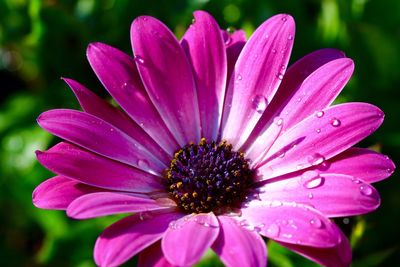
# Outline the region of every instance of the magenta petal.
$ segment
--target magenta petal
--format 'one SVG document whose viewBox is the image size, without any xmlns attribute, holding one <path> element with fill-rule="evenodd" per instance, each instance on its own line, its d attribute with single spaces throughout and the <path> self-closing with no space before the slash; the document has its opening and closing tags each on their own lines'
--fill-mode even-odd
<svg viewBox="0 0 400 267">
<path fill-rule="evenodd" d="M 197 89 L 197 93 L 200 112 L 201 130 L 201 136 L 209 140 L 216 140 L 221 118 L 225 92 L 227 69 L 227 63 L 224 43 L 222 37 L 219 26 L 212 16 L 203 11 L 198 11 L 194 12 L 194 22 L 188 29 L 181 40 L 181 44 L 192 66 Z"/>
<path fill-rule="evenodd" d="M 178 41 L 170 30 L 162 23 L 154 18 L 146 16 L 135 18 L 131 26 L 131 39 L 133 51 L 137 59 L 137 66 L 143 82 L 150 97 L 162 117 L 170 129 L 177 139 L 179 144 L 183 146 L 192 141 L 197 143 L 200 138 L 200 122 L 198 102 L 194 81 L 191 69 L 185 54 Z"/>
<path fill-rule="evenodd" d="M 157 155 L 165 161 L 169 160 L 168 154 L 138 125 L 134 122 L 123 112 L 100 98 L 81 84 L 71 79 L 64 79 L 76 96 L 81 106 L 84 111 L 101 119 L 115 126 L 136 140 L 140 140 L 142 145 L 148 149 L 150 153 Z"/>
<path fill-rule="evenodd" d="M 43 182 L 38 186 L 34 189 L 32 196 L 33 203 L 36 207 L 44 209 L 48 209 L 65 210 L 72 201 L 81 196 L 87 194 L 100 191 L 101 189 L 89 186 L 78 182 L 74 180 L 69 179 L 62 176 L 56 176 Z"/>
<path fill-rule="evenodd" d="M 227 81 L 230 81 L 236 62 L 243 48 L 246 43 L 246 35 L 244 31 L 242 30 L 237 30 L 231 34 L 225 31 L 222 31 L 226 47 L 227 67 Z"/>
<path fill-rule="evenodd" d="M 217 237 L 219 232 L 219 224 L 217 219 L 213 213 L 206 214 L 198 214 L 188 215 L 176 221 L 171 223 L 162 240 L 162 249 L 167 260 L 174 265 L 183 266 L 187 266 L 195 264 L 211 246 Z"/>
<path fill-rule="evenodd" d="M 121 163 L 113 161 L 90 152 L 68 143 L 60 143 L 45 152 L 37 152 L 38 159 L 41 164 L 50 170 L 56 173 L 81 182 L 87 184 L 102 188 L 133 192 L 150 192 L 163 189 L 161 182 L 162 178 Z"/>
<path fill-rule="evenodd" d="M 355 177 L 368 183 L 372 183 L 380 181 L 390 176 L 394 172 L 395 168 L 393 161 L 388 158 L 388 156 L 367 149 L 359 148 L 351 148 L 331 159 L 321 166 L 314 167 L 321 170 L 326 173 L 333 173 L 349 175 Z"/>
<path fill-rule="evenodd" d="M 285 124 L 284 129 L 290 128 L 294 123 L 302 120 L 316 110 L 322 109 L 328 106 L 343 86 L 352 72 L 353 65 L 350 59 L 343 59 L 345 56 L 343 52 L 335 49 L 323 49 L 310 53 L 296 62 L 288 69 L 276 94 L 268 107 L 261 117 L 242 149 L 246 149 L 251 144 L 271 125 L 275 117 L 285 118 Z M 338 79 L 330 81 L 329 78 L 336 78 Z M 322 94 L 322 99 L 316 96 Z M 326 89 L 321 90 L 322 84 Z M 332 73 L 327 69 L 333 69 Z M 316 86 L 312 83 L 317 81 Z M 320 81 L 319 76 L 323 76 Z M 309 103 L 305 103 L 306 98 Z M 347 71 L 342 74 L 341 71 Z M 332 83 L 337 81 L 338 84 Z M 314 103 L 315 106 L 309 105 Z"/>
<path fill-rule="evenodd" d="M 144 250 L 139 254 L 138 265 L 138 267 L 173 267 L 173 265 L 168 262 L 164 256 L 164 255 L 161 248 L 161 242 L 157 242 L 155 243 Z"/>
<path fill-rule="evenodd" d="M 245 141 L 273 97 L 283 77 L 289 58 L 293 44 L 295 26 L 293 18 L 288 15 L 278 15 L 269 19 L 260 26 L 253 34 L 244 47 L 236 63 L 234 71 L 231 78 L 225 100 L 222 127 L 222 138 L 226 139 L 237 148 Z"/>
<path fill-rule="evenodd" d="M 272 201 L 278 199 L 287 202 L 293 202 L 305 204 L 313 207 L 329 217 L 349 216 L 362 214 L 370 212 L 379 207 L 380 199 L 378 192 L 370 185 L 354 177 L 340 174 L 332 174 L 321 172 L 314 170 L 309 170 L 298 174 L 287 175 L 286 179 L 276 182 L 269 183 L 259 189 L 261 190 L 260 199 L 267 201 Z"/>
<path fill-rule="evenodd" d="M 326 267 L 346 267 L 350 266 L 352 260 L 352 256 L 351 247 L 348 240 L 344 234 L 340 230 L 341 238 L 341 242 L 335 246 L 331 248 L 318 248 L 278 242 L 282 245 L 295 252 L 313 261 Z"/>
<path fill-rule="evenodd" d="M 94 250 L 94 258 L 97 265 L 102 266 L 118 266 L 125 262 L 138 253 L 158 240 L 162 237 L 170 222 L 182 216 L 181 214 L 175 213 L 158 214 L 149 212 L 132 215 L 115 223 L 106 229 L 99 237 L 96 242 Z"/>
<path fill-rule="evenodd" d="M 383 122 L 384 114 L 380 109 L 370 104 L 364 103 L 346 103 L 330 107 L 325 110 L 316 112 L 280 136 L 271 148 L 261 164 L 260 171 L 268 174 L 268 176 L 276 176 L 313 166 L 318 165 L 344 151 L 375 131 Z"/>
<path fill-rule="evenodd" d="M 266 266 L 267 262 L 267 249 L 264 241 L 256 232 L 245 229 L 238 224 L 234 219 L 224 216 L 219 216 L 218 219 L 220 222 L 220 232 L 218 237 L 211 248 L 218 254 L 225 265 L 232 267 L 259 267 Z"/>
<path fill-rule="evenodd" d="M 96 193 L 87 194 L 76 199 L 67 207 L 67 215 L 75 219 L 85 219 L 115 214 L 132 212 L 140 212 L 167 208 L 161 206 L 154 200 L 145 195 L 135 194 L 128 194 L 112 192 L 100 192 Z"/>
<path fill-rule="evenodd" d="M 92 43 L 87 49 L 87 57 L 93 69 L 104 86 L 115 100 L 140 127 L 145 131 L 162 147 L 171 154 L 178 148 L 178 144 L 165 124 L 148 96 L 140 78 L 134 59 L 117 49 L 102 43 Z"/>
<path fill-rule="evenodd" d="M 161 162 L 156 156 L 152 154 L 141 144 L 140 140 L 135 140 L 114 126 L 103 120 L 90 114 L 78 111 L 65 109 L 54 109 L 41 114 L 37 120 L 40 126 L 51 133 L 59 137 L 106 157 L 137 167 L 146 171 L 151 170 L 161 173 L 166 167 L 167 162 Z"/>
<path fill-rule="evenodd" d="M 242 209 L 241 224 L 258 230 L 260 234 L 264 235 L 270 239 L 293 244 L 300 244 L 315 247 L 332 247 L 336 245 L 340 242 L 340 231 L 336 225 L 323 215 L 313 208 L 301 204 L 284 202 L 276 200 L 271 202 L 254 200 L 249 206 Z"/>
</svg>

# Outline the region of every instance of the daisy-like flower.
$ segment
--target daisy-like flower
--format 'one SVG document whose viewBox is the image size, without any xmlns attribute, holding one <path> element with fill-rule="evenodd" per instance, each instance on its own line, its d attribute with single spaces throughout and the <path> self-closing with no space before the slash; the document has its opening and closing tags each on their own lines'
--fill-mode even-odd
<svg viewBox="0 0 400 267">
<path fill-rule="evenodd" d="M 83 111 L 64 109 L 49 110 L 39 116 L 38 123 L 44 129 L 65 140 L 44 152 L 37 151 L 38 159 L 42 165 L 57 174 L 37 187 L 33 194 L 33 203 L 40 208 L 66 210 L 67 215 L 76 219 L 85 219 L 113 214 L 133 213 L 108 227 L 97 240 L 94 250 L 95 263 L 101 266 L 118 266 L 139 253 L 139 266 L 189 266 L 197 263 L 210 247 L 227 266 L 265 266 L 267 262 L 267 248 L 261 236 L 268 238 L 324 266 L 348 266 L 351 261 L 351 250 L 348 240 L 330 218 L 363 214 L 374 210 L 381 204 L 378 192 L 370 185 L 391 175 L 395 167 L 388 157 L 367 149 L 351 147 L 377 129 L 383 121 L 384 113 L 372 104 L 360 103 L 331 104 L 350 78 L 354 67 L 353 61 L 337 50 L 327 49 L 316 51 L 302 58 L 287 69 L 295 32 L 294 19 L 288 15 L 277 15 L 264 22 L 246 42 L 243 31 L 229 33 L 221 30 L 215 20 L 204 11 L 196 11 L 194 21 L 179 42 L 163 23 L 149 16 L 143 16 L 134 20 L 131 27 L 133 57 L 105 44 L 93 43 L 87 48 L 87 57 L 95 73 L 119 106 L 112 106 L 74 80 L 64 79 L 78 99 Z"/>
</svg>

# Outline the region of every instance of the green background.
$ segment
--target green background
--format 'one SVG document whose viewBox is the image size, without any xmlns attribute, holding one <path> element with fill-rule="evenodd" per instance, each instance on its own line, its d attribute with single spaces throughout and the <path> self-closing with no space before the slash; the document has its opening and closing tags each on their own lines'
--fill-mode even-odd
<svg viewBox="0 0 400 267">
<path fill-rule="evenodd" d="M 105 42 L 131 54 L 129 33 L 130 23 L 135 17 L 145 14 L 155 16 L 164 22 L 180 37 L 192 20 L 192 12 L 197 9 L 207 10 L 214 16 L 222 28 L 232 27 L 245 29 L 248 35 L 260 24 L 270 16 L 282 12 L 293 15 L 297 25 L 296 39 L 291 62 L 316 49 L 327 47 L 339 48 L 355 61 L 356 69 L 353 77 L 339 98 L 337 102 L 358 101 L 373 103 L 383 109 L 386 115 L 384 124 L 378 131 L 362 142 L 360 146 L 372 148 L 388 155 L 397 163 L 400 155 L 399 101 L 400 77 L 400 0 L 285 0 L 237 1 L 215 0 L 148 1 L 108 0 L 99 1 L 89 0 L 0 0 L 0 209 L 0 266 L 93 266 L 92 251 L 96 237 L 106 226 L 119 218 L 114 216 L 84 221 L 75 221 L 67 218 L 64 212 L 39 210 L 32 205 L 31 194 L 36 185 L 52 175 L 36 162 L 34 154 L 35 149 L 45 149 L 58 141 L 37 126 L 35 119 L 43 111 L 58 107 L 79 108 L 71 92 L 61 80 L 61 76 L 78 80 L 102 96 L 108 97 L 86 62 L 85 50 L 88 43 L 96 41 Z M 396 172 L 391 178 L 376 185 L 382 196 L 381 208 L 370 215 L 335 220 L 350 238 L 354 249 L 354 266 L 360 267 L 377 266 L 400 266 L 400 234 L 399 227 L 400 184 Z M 269 266 L 311 266 L 315 265 L 269 241 Z M 207 254 L 200 266 L 214 266 L 220 264 L 214 254 Z M 125 265 L 135 266 L 136 258 Z"/>
</svg>

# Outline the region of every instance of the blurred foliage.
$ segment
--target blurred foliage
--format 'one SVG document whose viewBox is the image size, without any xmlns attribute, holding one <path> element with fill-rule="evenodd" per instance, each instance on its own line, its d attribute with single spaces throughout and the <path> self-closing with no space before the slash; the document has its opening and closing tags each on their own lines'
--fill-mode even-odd
<svg viewBox="0 0 400 267">
<path fill-rule="evenodd" d="M 400 0 L 305 0 L 301 1 L 189 0 L 150 1 L 128 0 L 0 0 L 0 160 L 0 182 L 1 186 L 0 205 L 1 217 L 0 240 L 0 266 L 71 266 L 86 267 L 93 266 L 92 249 L 96 238 L 103 228 L 119 218 L 110 217 L 78 222 L 67 218 L 62 211 L 45 211 L 34 208 L 31 202 L 31 194 L 36 185 L 53 175 L 36 163 L 34 155 L 35 149 L 45 149 L 57 140 L 36 126 L 35 119 L 41 111 L 56 107 L 78 108 L 71 93 L 59 78 L 63 75 L 80 81 L 102 96 L 107 96 L 86 61 L 85 50 L 88 43 L 95 41 L 105 42 L 130 53 L 129 29 L 131 21 L 137 16 L 144 14 L 155 16 L 165 22 L 180 37 L 193 18 L 191 14 L 195 9 L 204 9 L 214 15 L 222 28 L 232 27 L 245 29 L 248 35 L 261 23 L 271 15 L 281 12 L 292 14 L 296 19 L 297 33 L 292 62 L 308 52 L 325 47 L 334 47 L 344 50 L 356 63 L 355 75 L 337 101 L 360 101 L 372 103 L 382 108 L 386 114 L 385 123 L 374 135 L 362 142 L 360 146 L 372 146 L 391 156 L 395 162 L 399 162 L 400 146 L 399 108 L 400 68 Z M 382 204 L 379 210 L 366 216 L 335 220 L 351 239 L 354 250 L 354 267 L 397 266 L 400 262 L 398 219 L 400 201 L 398 175 L 394 174 L 392 178 L 376 185 L 382 196 Z M 307 260 L 269 241 L 269 266 L 283 267 L 302 266 L 316 266 Z M 198 266 L 217 266 L 222 264 L 214 254 L 210 252 Z M 125 266 L 134 266 L 137 260 L 133 260 Z"/>
</svg>

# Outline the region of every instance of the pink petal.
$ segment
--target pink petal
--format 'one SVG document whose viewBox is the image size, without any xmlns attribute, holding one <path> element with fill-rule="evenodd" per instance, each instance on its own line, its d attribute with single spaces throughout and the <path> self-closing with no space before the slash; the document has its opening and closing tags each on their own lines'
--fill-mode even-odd
<svg viewBox="0 0 400 267">
<path fill-rule="evenodd" d="M 350 175 L 368 183 L 372 183 L 380 181 L 390 176 L 394 172 L 395 168 L 393 161 L 388 158 L 388 156 L 367 149 L 359 148 L 351 148 L 329 160 L 324 164 L 320 166 L 316 166 L 315 169 L 320 169 L 326 173 L 333 173 Z"/>
<path fill-rule="evenodd" d="M 140 140 L 136 140 L 126 134 L 114 126 L 103 120 L 90 114 L 78 111 L 65 109 L 54 109 L 42 113 L 37 120 L 40 126 L 51 133 L 57 136 L 87 149 L 103 156 L 137 167 L 146 171 L 152 170 L 161 173 L 166 167 L 166 162 L 162 162 L 156 157 L 160 155 L 153 155 L 141 144 Z M 141 163 L 146 162 L 146 164 Z"/>
<path fill-rule="evenodd" d="M 198 102 L 194 81 L 190 66 L 187 60 L 184 52 L 174 34 L 163 24 L 154 18 L 146 16 L 142 16 L 135 19 L 132 24 L 131 29 L 131 37 L 132 47 L 136 58 L 141 58 L 137 62 L 137 66 L 148 94 L 162 117 L 178 141 L 181 147 L 192 141 L 197 143 L 200 138 L 200 122 Z"/>
<path fill-rule="evenodd" d="M 166 163 L 169 159 L 168 154 L 138 125 L 134 122 L 123 112 L 100 98 L 81 84 L 71 79 L 64 79 L 76 96 L 81 106 L 84 111 L 101 119 L 117 127 L 131 137 L 137 140 L 141 140 L 141 144 L 147 148 L 150 153 L 160 156 Z"/>
<path fill-rule="evenodd" d="M 138 265 L 138 267 L 173 267 L 173 265 L 168 262 L 164 256 L 164 255 L 161 248 L 161 242 L 157 242 L 155 243 L 144 250 L 139 254 Z"/>
<path fill-rule="evenodd" d="M 341 238 L 341 242 L 335 246 L 331 248 L 318 248 L 278 242 L 282 245 L 295 252 L 313 261 L 326 267 L 346 267 L 350 266 L 352 260 L 352 256 L 351 247 L 348 240 L 344 234 L 340 230 Z"/>
<path fill-rule="evenodd" d="M 287 65 L 293 44 L 293 39 L 295 27 L 293 18 L 287 15 L 278 15 L 269 19 L 260 26 L 253 34 L 244 47 L 236 63 L 230 82 L 225 100 L 222 127 L 222 138 L 227 140 L 238 148 L 245 141 L 273 97 L 280 83 Z"/>
<path fill-rule="evenodd" d="M 306 246 L 319 247 L 332 247 L 336 245 L 340 242 L 340 231 L 335 224 L 316 210 L 310 207 L 301 204 L 284 202 L 276 200 L 271 202 L 254 200 L 248 207 L 242 208 L 242 214 L 240 224 L 246 227 L 250 227 L 257 230 L 261 234 L 271 239 L 292 244 L 301 244 Z"/>
<path fill-rule="evenodd" d="M 329 217 L 352 216 L 370 212 L 379 207 L 380 199 L 378 192 L 370 185 L 358 179 L 351 176 L 339 174 L 332 174 L 321 172 L 314 170 L 308 170 L 306 171 L 288 175 L 280 181 L 269 183 L 259 189 L 262 191 L 260 198 L 266 201 L 272 201 L 278 199 L 287 202 L 301 203 L 313 207 Z"/>
<path fill-rule="evenodd" d="M 233 219 L 225 216 L 219 216 L 218 219 L 220 222 L 220 232 L 218 237 L 211 248 L 218 254 L 225 265 L 233 267 L 257 267 L 266 266 L 267 262 L 267 249 L 264 241 L 257 233 L 247 230 L 242 227 Z"/>
<path fill-rule="evenodd" d="M 62 176 L 56 176 L 46 180 L 36 187 L 32 195 L 32 199 L 33 203 L 36 207 L 44 209 L 48 209 L 65 210 L 72 201 L 81 196 L 91 193 L 96 192 L 101 190 L 101 189 L 89 186 L 70 179 L 66 178 Z"/>
<path fill-rule="evenodd" d="M 212 16 L 203 11 L 195 11 L 194 16 L 195 21 L 188 29 L 181 40 L 181 44 L 193 68 L 194 75 L 200 112 L 201 132 L 201 136 L 211 140 L 216 140 L 220 123 L 224 98 L 226 83 L 227 67 L 227 63 L 224 43 L 221 35 L 219 26 Z"/>
<path fill-rule="evenodd" d="M 116 101 L 139 126 L 145 131 L 163 148 L 171 155 L 179 146 L 152 103 L 141 81 L 134 59 L 117 49 L 102 43 L 91 43 L 87 49 L 87 57 L 93 69 L 104 86 Z"/>
<path fill-rule="evenodd" d="M 181 266 L 186 266 L 195 264 L 211 246 L 218 236 L 219 230 L 219 224 L 217 219 L 212 212 L 207 214 L 198 214 L 188 215 L 176 221 L 171 223 L 162 240 L 162 249 L 166 258 L 171 264 Z"/>
<path fill-rule="evenodd" d="M 163 189 L 161 182 L 162 178 L 140 170 L 118 162 L 110 160 L 90 152 L 68 143 L 60 143 L 45 152 L 37 151 L 37 156 L 40 163 L 51 171 L 81 182 L 87 184 L 102 188 L 134 192 L 150 192 Z"/>
<path fill-rule="evenodd" d="M 280 175 L 309 167 L 318 165 L 344 151 L 375 131 L 382 124 L 384 115 L 382 111 L 373 105 L 365 103 L 346 103 L 330 107 L 322 111 L 319 111 L 302 121 L 279 137 L 269 151 L 260 165 L 260 172 L 266 174 L 266 177 L 275 177 Z"/>
<path fill-rule="evenodd" d="M 108 227 L 99 237 L 96 242 L 94 250 L 94 258 L 97 265 L 102 266 L 118 266 L 125 262 L 138 253 L 158 240 L 162 237 L 170 222 L 183 215 L 176 213 L 155 214 L 157 213 L 146 212 L 132 215 L 121 220 Z"/>
<path fill-rule="evenodd" d="M 76 199 L 68 206 L 67 215 L 75 219 L 85 219 L 115 214 L 132 212 L 140 212 L 168 208 L 161 206 L 154 200 L 145 195 L 135 194 L 129 194 L 110 192 L 99 192 L 95 193 L 87 194 Z"/>
<path fill-rule="evenodd" d="M 328 89 L 320 90 L 323 80 L 329 85 L 329 79 L 325 79 L 317 80 L 320 75 L 327 74 L 327 78 L 336 77 L 326 70 L 333 67 L 339 66 L 339 72 L 334 68 L 334 73 L 343 84 L 343 78 L 348 77 L 351 72 L 353 65 L 350 59 L 343 59 L 345 56 L 343 52 L 333 49 L 322 49 L 309 54 L 296 62 L 288 69 L 276 94 L 268 107 L 261 117 L 253 131 L 246 142 L 241 149 L 245 150 L 266 131 L 271 124 L 275 117 L 285 118 L 285 130 L 293 125 L 293 123 L 300 121 L 315 111 L 327 107 L 327 103 L 333 100 L 337 93 L 339 84 L 335 85 L 333 89 L 326 87 Z M 313 106 L 305 105 L 305 99 L 316 101 L 317 106 Z M 316 95 L 322 93 L 322 98 L 317 97 L 312 100 L 310 95 Z M 319 86 L 315 86 L 312 82 L 316 78 Z M 349 72 L 343 74 L 340 72 L 343 68 Z M 302 111 L 298 114 L 298 110 Z"/>
<path fill-rule="evenodd" d="M 227 81 L 230 81 L 236 62 L 243 48 L 246 43 L 246 35 L 244 31 L 242 30 L 238 30 L 236 31 L 235 31 L 231 34 L 226 31 L 222 31 L 226 47 L 227 67 Z"/>
</svg>

